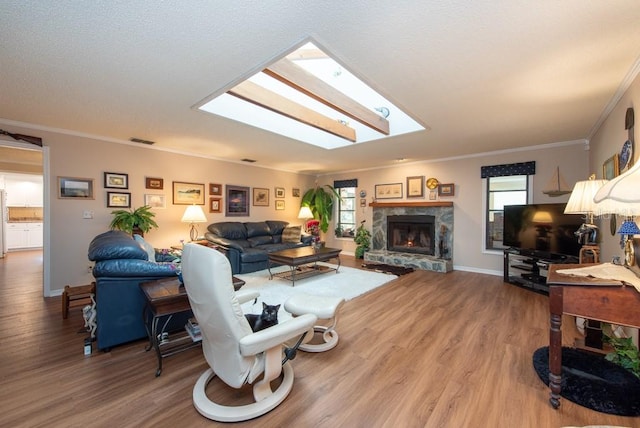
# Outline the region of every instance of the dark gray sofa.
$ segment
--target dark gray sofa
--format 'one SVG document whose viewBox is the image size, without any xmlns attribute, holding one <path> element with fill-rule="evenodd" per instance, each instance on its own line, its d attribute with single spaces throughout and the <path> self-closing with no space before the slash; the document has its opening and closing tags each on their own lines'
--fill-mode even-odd
<svg viewBox="0 0 640 428">
<path fill-rule="evenodd" d="M 285 228 L 289 223 L 285 221 L 277 221 L 269 220 L 258 222 L 221 222 L 210 224 L 204 237 L 212 243 L 227 256 L 230 262 L 233 274 L 249 273 L 268 268 L 268 253 L 285 249 L 299 247 L 311 244 L 311 235 L 301 235 L 301 239 L 296 242 L 283 242 L 282 235 Z"/>
</svg>

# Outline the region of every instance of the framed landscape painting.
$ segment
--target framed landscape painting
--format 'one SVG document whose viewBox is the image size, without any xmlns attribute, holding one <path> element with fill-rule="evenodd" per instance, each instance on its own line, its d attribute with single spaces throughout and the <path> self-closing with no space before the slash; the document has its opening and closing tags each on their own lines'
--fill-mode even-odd
<svg viewBox="0 0 640 428">
<path fill-rule="evenodd" d="M 176 205 L 192 205 L 190 204 L 204 205 L 205 201 L 204 199 L 205 189 L 205 185 L 201 183 L 175 182 L 174 180 L 173 185 L 173 204 Z"/>
<path fill-rule="evenodd" d="M 58 177 L 58 198 L 63 199 L 94 199 L 93 186 L 93 179 L 88 178 Z"/>
</svg>

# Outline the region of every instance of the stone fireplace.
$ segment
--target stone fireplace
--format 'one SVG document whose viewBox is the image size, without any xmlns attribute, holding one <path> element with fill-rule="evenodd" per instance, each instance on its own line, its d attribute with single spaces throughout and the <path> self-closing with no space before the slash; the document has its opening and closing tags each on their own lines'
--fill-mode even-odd
<svg viewBox="0 0 640 428">
<path fill-rule="evenodd" d="M 391 216 L 387 216 L 387 250 L 394 251 L 431 255 L 435 255 L 435 217 L 430 215 L 395 215 Z"/>
<path fill-rule="evenodd" d="M 373 207 L 372 241 L 371 250 L 365 253 L 365 261 L 412 267 L 417 269 L 447 272 L 453 270 L 453 202 L 374 202 L 369 205 Z M 394 221 L 400 225 L 394 226 Z"/>
</svg>

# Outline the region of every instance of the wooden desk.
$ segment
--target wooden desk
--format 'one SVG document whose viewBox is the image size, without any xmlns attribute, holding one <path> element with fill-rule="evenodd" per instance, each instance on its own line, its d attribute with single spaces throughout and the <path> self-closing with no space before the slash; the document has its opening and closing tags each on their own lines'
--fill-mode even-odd
<svg viewBox="0 0 640 428">
<path fill-rule="evenodd" d="M 556 272 L 558 270 L 584 267 L 589 265 L 571 264 L 551 264 L 549 270 L 547 283 L 550 287 L 549 295 L 550 325 L 549 368 L 550 404 L 557 409 L 560 405 L 561 379 L 561 358 L 562 336 L 561 326 L 563 314 L 579 316 L 604 322 L 640 328 L 640 294 L 633 286 L 623 286 L 622 282 L 561 274 Z"/>
</svg>

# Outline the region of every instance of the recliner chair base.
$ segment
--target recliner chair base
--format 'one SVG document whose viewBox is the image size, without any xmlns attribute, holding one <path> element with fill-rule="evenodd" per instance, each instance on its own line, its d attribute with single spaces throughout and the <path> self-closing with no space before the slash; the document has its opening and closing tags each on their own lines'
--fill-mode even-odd
<svg viewBox="0 0 640 428">
<path fill-rule="evenodd" d="M 195 385 L 193 391 L 193 403 L 198 412 L 205 417 L 212 420 L 222 422 L 235 422 L 249 420 L 263 415 L 272 410 L 285 400 L 293 387 L 294 373 L 289 361 L 282 366 L 282 371 L 284 376 L 282 381 L 278 388 L 270 395 L 264 399 L 247 405 L 237 406 L 225 406 L 212 402 L 206 394 L 206 388 L 210 381 L 216 376 L 211 367 L 200 376 Z"/>
</svg>

